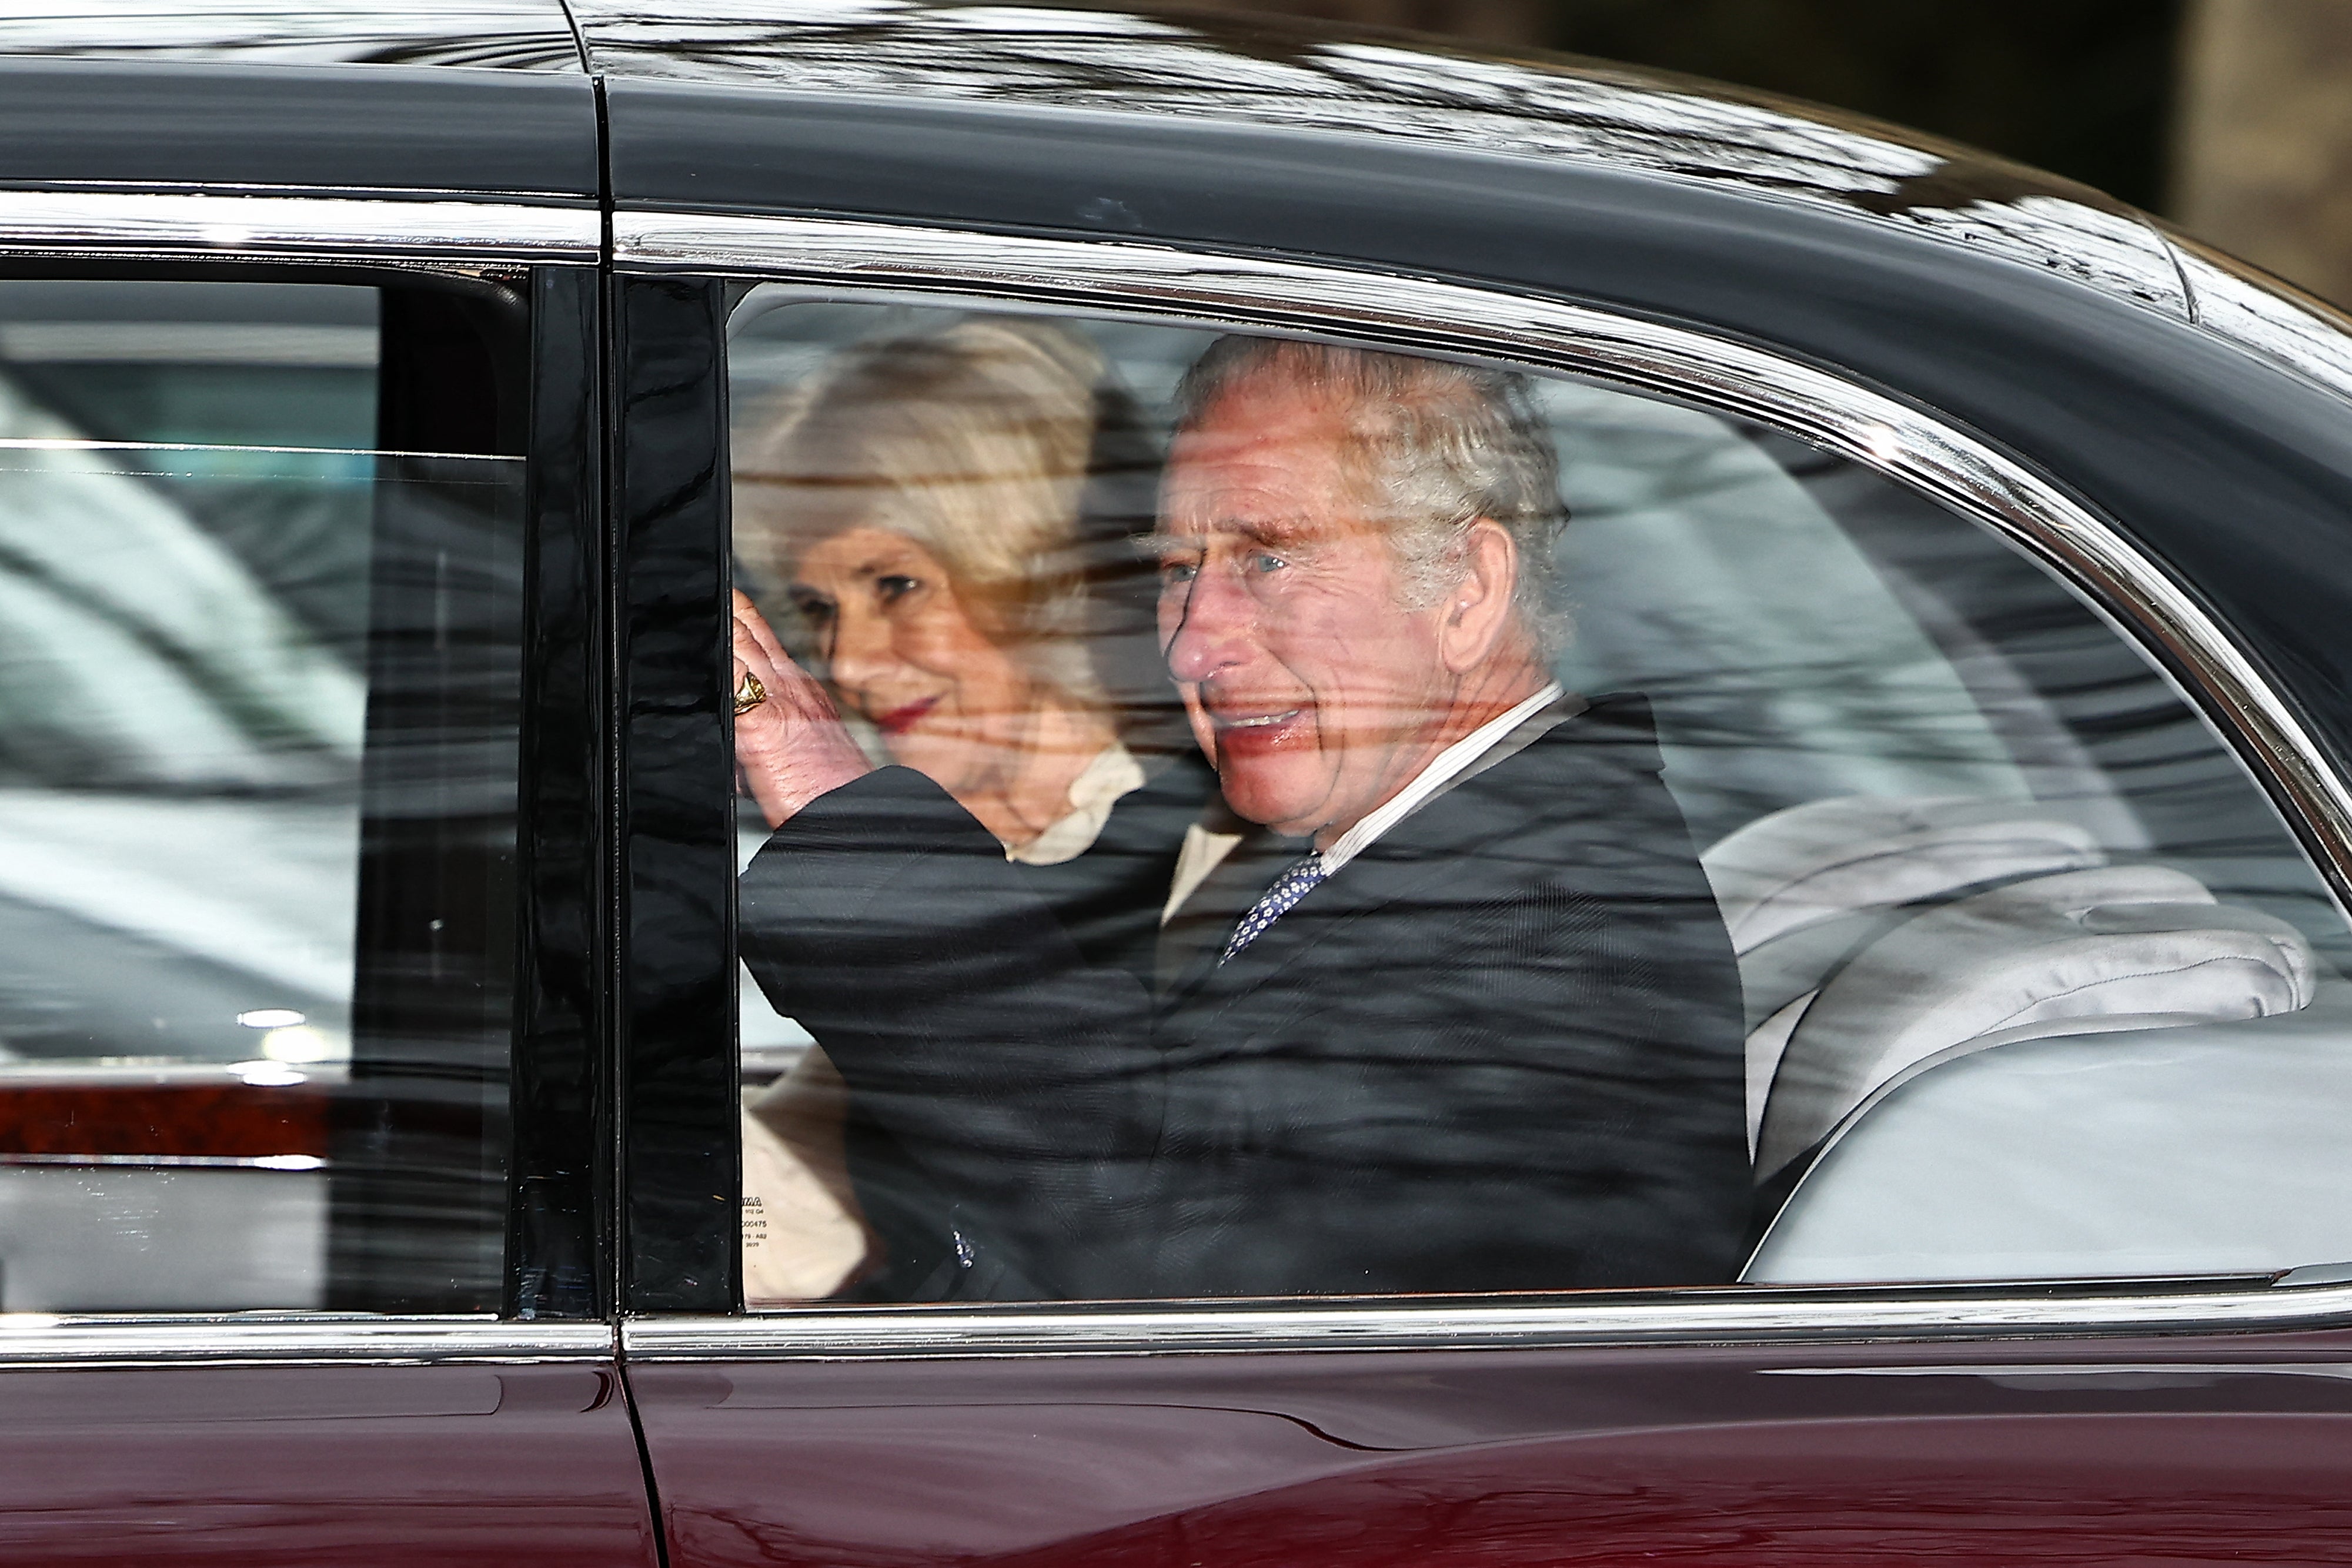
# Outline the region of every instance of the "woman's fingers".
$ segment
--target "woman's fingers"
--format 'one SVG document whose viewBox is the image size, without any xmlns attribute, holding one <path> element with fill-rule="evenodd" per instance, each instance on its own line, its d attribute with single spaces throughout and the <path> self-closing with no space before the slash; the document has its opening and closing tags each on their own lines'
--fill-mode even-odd
<svg viewBox="0 0 2352 1568">
<path fill-rule="evenodd" d="M 756 669 L 760 665 L 772 666 L 781 662 L 790 662 L 782 655 L 782 649 L 761 640 L 743 607 L 739 606 L 731 621 L 730 631 L 731 643 L 737 656 Z M 756 619 L 756 612 L 750 612 L 751 616 Z"/>
<path fill-rule="evenodd" d="M 840 719 L 824 688 L 781 648 L 753 606 L 738 591 L 731 630 L 735 690 L 740 690 L 747 675 L 759 681 L 766 698 L 735 716 L 736 752 L 746 780 L 772 826 L 780 826 L 818 796 L 868 771 L 870 767 Z"/>
<path fill-rule="evenodd" d="M 737 589 L 733 593 L 735 624 L 741 629 L 748 629 L 754 641 L 768 655 L 772 662 L 781 664 L 792 663 L 789 655 L 782 648 L 772 629 L 750 599 Z"/>
<path fill-rule="evenodd" d="M 821 697 L 822 690 L 782 647 L 762 618 L 738 590 L 731 626 L 731 640 L 736 656 L 766 685 L 807 687 Z"/>
</svg>

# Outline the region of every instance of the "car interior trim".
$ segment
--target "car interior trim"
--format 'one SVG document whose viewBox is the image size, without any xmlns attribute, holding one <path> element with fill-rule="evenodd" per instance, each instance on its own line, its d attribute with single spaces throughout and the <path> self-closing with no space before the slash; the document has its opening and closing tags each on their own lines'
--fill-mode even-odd
<svg viewBox="0 0 2352 1568">
<path fill-rule="evenodd" d="M 1337 333 L 1416 351 L 1486 357 L 1597 377 L 1773 426 L 1910 486 L 1977 521 L 2055 571 L 2122 632 L 2147 651 L 2242 756 L 2319 863 L 2338 902 L 2352 909 L 2352 796 L 2298 714 L 2185 587 L 2100 517 L 2028 466 L 1924 409 L 1759 347 L 1579 304 L 1404 275 L 1130 242 L 1054 239 L 845 220 L 621 211 L 612 218 L 615 265 L 635 269 L 715 272 L 856 287 L 992 297 L 1261 329 Z"/>
<path fill-rule="evenodd" d="M 520 263 L 594 262 L 601 246 L 601 218 L 594 210 L 493 202 L 399 200 L 226 193 L 0 190 L 0 254 L 68 252 L 221 259 L 253 256 L 363 260 L 372 258 L 495 261 Z"/>
<path fill-rule="evenodd" d="M 0 1313 L 0 1366 L 43 1364 L 233 1364 L 248 1365 L 327 1364 L 387 1365 L 459 1363 L 520 1363 L 611 1358 L 617 1350 L 613 1327 L 602 1322 L 514 1322 L 484 1317 L 371 1317 L 355 1314 L 246 1314 L 199 1317 L 65 1315 L 21 1312 Z"/>
</svg>

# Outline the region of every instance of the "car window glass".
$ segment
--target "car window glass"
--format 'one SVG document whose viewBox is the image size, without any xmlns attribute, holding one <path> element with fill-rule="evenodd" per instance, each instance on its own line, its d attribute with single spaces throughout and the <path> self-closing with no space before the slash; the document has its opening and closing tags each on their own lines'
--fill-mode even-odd
<svg viewBox="0 0 2352 1568">
<path fill-rule="evenodd" d="M 414 450 L 420 402 L 464 402 L 424 323 L 462 340 L 485 307 L 421 288 L 264 282 L 0 280 L 0 1311 L 25 1312 L 319 1308 L 483 1311 L 496 1303 L 509 973 L 522 463 L 488 439 Z"/>
<path fill-rule="evenodd" d="M 2342 1170 L 2345 921 L 2264 792 L 2149 660 L 2048 571 L 1976 524 L 1856 464 L 1725 416 L 1581 381 L 1144 323 L 814 299 L 775 286 L 751 292 L 730 327 L 738 657 L 746 1301 L 1118 1299 L 1507 1292 L 1746 1283 L 2032 1280 L 2263 1272 L 2352 1255 L 2319 1192 Z"/>
</svg>

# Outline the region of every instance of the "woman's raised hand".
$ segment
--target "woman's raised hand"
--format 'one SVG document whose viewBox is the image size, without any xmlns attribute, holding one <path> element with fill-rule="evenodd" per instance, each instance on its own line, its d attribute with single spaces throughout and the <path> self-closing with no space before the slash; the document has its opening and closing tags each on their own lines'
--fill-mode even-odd
<svg viewBox="0 0 2352 1568">
<path fill-rule="evenodd" d="M 780 826 L 818 797 L 868 772 L 872 767 L 849 733 L 822 686 L 790 658 L 749 598 L 738 590 L 733 594 L 732 648 L 738 702 L 758 694 L 760 700 L 738 712 L 735 720 L 736 756 L 749 787 L 772 829 Z"/>
</svg>

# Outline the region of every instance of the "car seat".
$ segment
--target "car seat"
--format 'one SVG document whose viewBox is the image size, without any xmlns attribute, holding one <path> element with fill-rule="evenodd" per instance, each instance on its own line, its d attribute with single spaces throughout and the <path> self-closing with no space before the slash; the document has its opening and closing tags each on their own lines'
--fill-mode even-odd
<svg viewBox="0 0 2352 1568">
<path fill-rule="evenodd" d="M 2111 863 L 2088 831 L 2032 802 L 1966 797 L 1852 798 L 1790 807 L 1729 835 L 1702 856 L 1738 955 L 1747 1002 L 1749 1138 L 1759 1181 L 1769 1181 L 1822 1145 L 1866 1100 L 1931 1064 L 2000 1042 L 2121 1024 L 2234 1020 L 2302 1009 L 2313 998 L 2313 959 L 2304 936 L 2281 919 L 2220 903 L 2199 879 L 2168 866 Z"/>
</svg>

